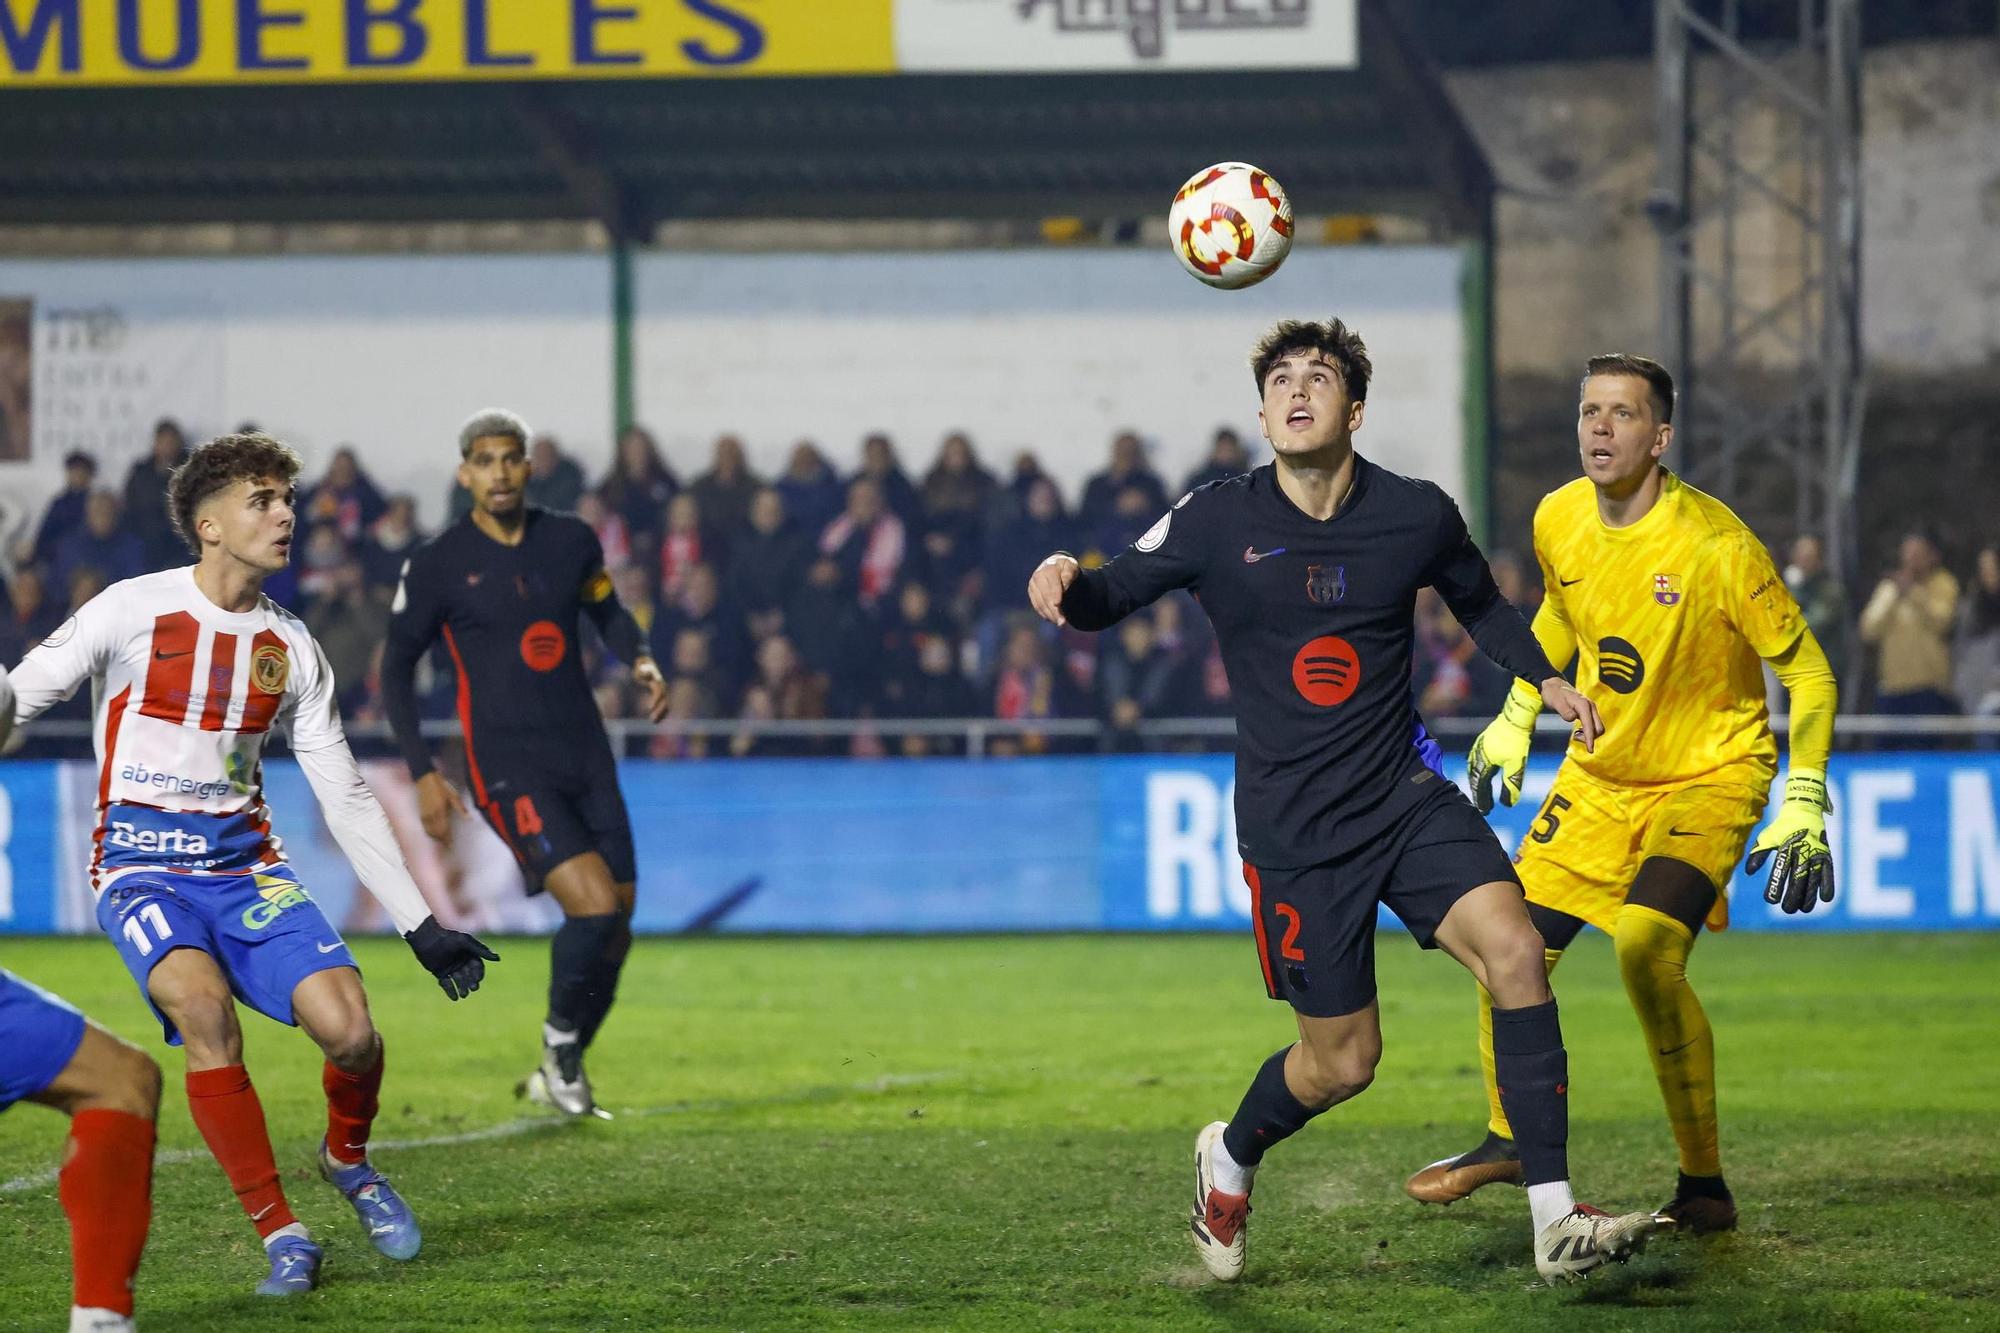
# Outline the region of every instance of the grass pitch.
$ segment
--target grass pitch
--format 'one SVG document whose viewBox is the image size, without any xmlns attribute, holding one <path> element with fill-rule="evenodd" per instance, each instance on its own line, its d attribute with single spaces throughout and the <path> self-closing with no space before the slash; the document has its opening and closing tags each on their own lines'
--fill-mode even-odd
<svg viewBox="0 0 2000 1333">
<path fill-rule="evenodd" d="M 1813 1328 L 1999 1327 L 2000 936 L 1717 936 L 1696 949 L 1694 976 L 1718 1034 L 1725 1158 L 1744 1218 L 1735 1236 L 1662 1239 L 1634 1263 L 1562 1292 L 1535 1283 L 1522 1194 L 1497 1187 L 1449 1209 L 1424 1209 L 1399 1193 L 1410 1169 L 1476 1141 L 1482 1121 L 1470 984 L 1450 961 L 1385 934 L 1380 966 L 1387 1051 L 1375 1087 L 1272 1154 L 1259 1181 L 1246 1280 L 1228 1288 L 1208 1282 L 1186 1239 L 1192 1138 L 1201 1123 L 1228 1116 L 1258 1062 L 1289 1037 L 1289 1012 L 1263 999 L 1248 938 L 1079 937 L 894 940 L 641 940 L 591 1068 L 615 1123 L 560 1124 L 515 1101 L 511 1088 L 533 1062 L 548 962 L 544 941 L 508 940 L 483 992 L 451 1006 L 396 941 L 358 943 L 389 1061 L 376 1159 L 418 1210 L 426 1247 L 406 1266 L 379 1258 L 309 1160 L 324 1124 L 316 1054 L 303 1036 L 246 1013 L 249 1054 L 294 1207 L 329 1252 L 322 1291 L 279 1303 L 249 1295 L 265 1270 L 254 1234 L 191 1126 L 170 1051 L 102 940 L 7 941 L 0 960 L 154 1051 L 168 1072 L 152 1238 L 140 1279 L 140 1326 L 158 1329 L 1074 1328 L 1261 1329 Z M 1615 1209 L 1658 1205 L 1670 1194 L 1675 1160 L 1652 1076 L 1604 939 L 1588 935 L 1557 974 L 1573 1068 L 1571 1161 L 1580 1196 Z M 67 1301 L 67 1237 L 50 1178 L 64 1130 L 58 1115 L 23 1105 L 0 1122 L 0 1328 L 57 1328 Z"/>
</svg>

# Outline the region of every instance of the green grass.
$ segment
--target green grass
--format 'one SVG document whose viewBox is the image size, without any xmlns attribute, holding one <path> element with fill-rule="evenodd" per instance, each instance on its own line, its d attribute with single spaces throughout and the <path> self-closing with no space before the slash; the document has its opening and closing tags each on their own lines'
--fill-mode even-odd
<svg viewBox="0 0 2000 1333">
<path fill-rule="evenodd" d="M 1408 1170 L 1475 1141 L 1482 1121 L 1469 984 L 1447 960 L 1385 935 L 1380 966 L 1387 1051 L 1375 1087 L 1272 1154 L 1260 1179 L 1247 1278 L 1231 1288 L 1206 1281 L 1185 1234 L 1193 1133 L 1231 1110 L 1255 1066 L 1290 1033 L 1288 1012 L 1263 999 L 1247 938 L 641 941 L 592 1069 L 615 1123 L 550 1124 L 515 1102 L 511 1088 L 533 1059 L 547 955 L 541 941 L 508 941 L 486 991 L 450 1006 L 397 943 L 359 945 L 390 1055 L 377 1140 L 406 1141 L 518 1126 L 507 1136 L 377 1151 L 425 1224 L 425 1252 L 407 1266 L 380 1259 L 308 1163 L 324 1122 L 316 1055 L 303 1036 L 246 1014 L 250 1057 L 295 1209 L 328 1248 L 327 1286 L 307 1298 L 263 1303 L 248 1294 L 264 1270 L 254 1234 L 192 1128 L 178 1087 L 179 1053 L 161 1047 L 129 982 L 102 940 L 7 942 L 0 958 L 156 1052 L 169 1072 L 156 1211 L 140 1292 L 141 1327 L 463 1329 L 735 1328 L 1422 1329 L 1777 1328 L 2000 1327 L 1994 1240 L 2000 1176 L 2000 936 L 1721 937 L 1701 941 L 1694 976 L 1718 1032 L 1725 1158 L 1744 1216 L 1739 1233 L 1702 1241 L 1672 1238 L 1582 1287 L 1554 1292 L 1533 1281 L 1523 1196 L 1496 1188 L 1448 1210 L 1419 1208 L 1399 1193 Z M 1573 1067 L 1571 1160 L 1581 1196 L 1619 1209 L 1663 1203 L 1675 1165 L 1652 1077 L 1603 939 L 1589 937 L 1558 974 Z M 53 1186 L 0 1191 L 0 1328 L 54 1328 L 67 1299 L 66 1237 Z M 64 1131 L 55 1114 L 26 1106 L 0 1118 L 0 1180 L 52 1167 Z"/>
</svg>

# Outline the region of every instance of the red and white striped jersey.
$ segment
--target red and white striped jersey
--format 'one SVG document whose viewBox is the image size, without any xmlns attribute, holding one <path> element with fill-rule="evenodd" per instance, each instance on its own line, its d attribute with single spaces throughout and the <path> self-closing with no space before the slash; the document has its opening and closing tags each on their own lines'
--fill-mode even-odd
<svg viewBox="0 0 2000 1333">
<path fill-rule="evenodd" d="M 302 621 L 265 597 L 248 613 L 218 609 L 197 586 L 189 566 L 117 582 L 90 601 L 24 658 L 13 674 L 16 721 L 27 722 L 90 680 L 94 695 L 94 742 L 100 769 L 91 881 L 100 892 L 122 873 L 139 867 L 234 875 L 282 859 L 264 802 L 261 763 L 265 741 L 274 726 L 284 726 L 295 751 L 317 750 L 344 741 L 330 668 Z"/>
</svg>

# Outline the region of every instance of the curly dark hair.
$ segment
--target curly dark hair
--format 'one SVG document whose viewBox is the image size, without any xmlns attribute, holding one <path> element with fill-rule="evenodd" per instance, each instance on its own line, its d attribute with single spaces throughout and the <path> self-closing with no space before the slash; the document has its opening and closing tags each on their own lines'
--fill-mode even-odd
<svg viewBox="0 0 2000 1333">
<path fill-rule="evenodd" d="M 1656 419 L 1663 424 L 1671 424 L 1676 400 L 1676 390 L 1672 376 L 1661 363 L 1650 358 L 1626 353 L 1609 353 L 1593 356 L 1587 361 L 1583 380 L 1596 376 L 1623 376 L 1641 379 L 1648 387 L 1648 394 Z"/>
<path fill-rule="evenodd" d="M 198 557 L 202 547 L 195 529 L 195 514 L 205 501 L 239 481 L 276 480 L 289 485 L 295 483 L 302 468 L 302 457 L 290 446 L 258 431 L 219 436 L 196 448 L 171 474 L 168 487 L 168 511 L 175 531 Z"/>
<path fill-rule="evenodd" d="M 1252 351 L 1251 364 L 1260 396 L 1273 365 L 1299 351 L 1319 353 L 1338 369 L 1353 402 L 1365 402 L 1373 366 L 1363 340 L 1339 318 L 1325 321 L 1281 320 L 1259 340 Z"/>
</svg>

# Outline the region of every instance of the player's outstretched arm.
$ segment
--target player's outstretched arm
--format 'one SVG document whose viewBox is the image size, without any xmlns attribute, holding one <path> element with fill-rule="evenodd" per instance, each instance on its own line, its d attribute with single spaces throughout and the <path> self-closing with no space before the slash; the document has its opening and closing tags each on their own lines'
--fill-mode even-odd
<svg viewBox="0 0 2000 1333">
<path fill-rule="evenodd" d="M 1563 682 L 1544 645 L 1543 631 L 1560 647 L 1567 625 L 1554 617 L 1533 629 L 1519 610 L 1499 591 L 1486 558 L 1472 539 L 1454 502 L 1437 489 L 1438 526 L 1434 551 L 1425 579 L 1437 592 L 1483 654 L 1529 688 L 1538 688 L 1545 702 L 1567 720 L 1576 721 L 1590 746 L 1601 727 L 1587 700 Z"/>
<path fill-rule="evenodd" d="M 657 724 L 668 710 L 667 681 L 646 647 L 646 638 L 633 615 L 617 596 L 613 579 L 604 565 L 603 551 L 594 533 L 585 527 L 582 534 L 589 545 L 592 571 L 579 593 L 582 608 L 595 624 L 608 651 L 620 661 L 630 665 L 634 682 L 645 692 L 647 717 Z"/>
<path fill-rule="evenodd" d="M 1173 590 L 1198 586 L 1208 560 L 1213 525 L 1219 521 L 1211 486 L 1187 494 L 1123 552 L 1100 568 L 1086 570 L 1067 552 L 1054 552 L 1035 570 L 1029 581 L 1029 601 L 1038 614 L 1052 624 L 1090 631 L 1102 631 Z"/>
<path fill-rule="evenodd" d="M 1789 695 L 1790 735 L 1790 769 L 1780 810 L 1753 843 L 1745 868 L 1754 874 L 1774 855 L 1766 886 L 1765 899 L 1787 912 L 1810 912 L 1819 903 L 1832 901 L 1836 893 L 1834 869 L 1824 832 L 1825 816 L 1832 808 L 1825 781 L 1839 690 L 1831 665 L 1808 627 L 1787 649 L 1767 660 Z"/>
<path fill-rule="evenodd" d="M 71 697 L 83 683 L 103 671 L 114 647 L 116 611 L 109 599 L 116 595 L 110 590 L 99 593 L 25 655 L 10 676 L 0 668 L 0 682 L 6 682 L 6 718 L 0 718 L 0 743 L 5 743 L 15 725 L 30 722 L 56 704 Z"/>
<path fill-rule="evenodd" d="M 295 752 L 338 843 L 367 889 L 380 902 L 423 966 L 437 979 L 448 998 L 456 1000 L 477 990 L 483 978 L 485 963 L 499 958 L 473 935 L 445 928 L 437 921 L 403 862 L 386 816 L 363 777 L 344 738 L 315 749 Z"/>
</svg>

